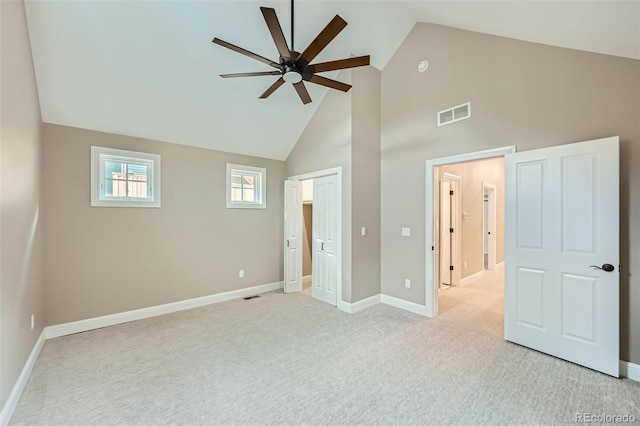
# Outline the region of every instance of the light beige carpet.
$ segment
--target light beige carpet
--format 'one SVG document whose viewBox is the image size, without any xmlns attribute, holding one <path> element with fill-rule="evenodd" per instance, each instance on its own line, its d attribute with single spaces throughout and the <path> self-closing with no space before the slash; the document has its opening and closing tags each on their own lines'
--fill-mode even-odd
<svg viewBox="0 0 640 426">
<path fill-rule="evenodd" d="M 239 300 L 47 341 L 13 417 L 11 425 L 253 425 L 277 424 L 298 425 L 549 424 L 574 423 L 577 413 L 634 415 L 640 422 L 640 382 L 616 379 L 504 341 L 502 337 L 502 293 L 498 285 L 473 283 L 466 287 L 446 290 L 440 301 L 442 315 L 432 320 L 381 304 L 351 316 L 303 294 L 269 293 L 253 300 Z"/>
</svg>

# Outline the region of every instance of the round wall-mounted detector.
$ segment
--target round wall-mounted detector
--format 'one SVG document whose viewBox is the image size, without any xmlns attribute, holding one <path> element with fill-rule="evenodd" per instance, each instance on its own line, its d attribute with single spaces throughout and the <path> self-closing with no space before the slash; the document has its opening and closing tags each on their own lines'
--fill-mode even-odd
<svg viewBox="0 0 640 426">
<path fill-rule="evenodd" d="M 426 71 L 429 65 L 428 61 L 427 60 L 423 60 L 419 62 L 417 68 L 419 72 L 423 72 Z"/>
</svg>

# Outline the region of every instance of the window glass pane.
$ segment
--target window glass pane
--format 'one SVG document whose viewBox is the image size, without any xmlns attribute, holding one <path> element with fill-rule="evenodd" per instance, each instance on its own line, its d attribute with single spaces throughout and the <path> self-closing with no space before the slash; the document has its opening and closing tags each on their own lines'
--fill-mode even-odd
<svg viewBox="0 0 640 426">
<path fill-rule="evenodd" d="M 149 198 L 148 190 L 149 168 L 148 164 L 129 163 L 114 161 L 105 161 L 105 196 L 112 198 Z"/>
<path fill-rule="evenodd" d="M 234 201 L 242 201 L 242 190 L 239 188 L 231 188 L 231 200 Z"/>
<path fill-rule="evenodd" d="M 114 161 L 105 161 L 105 196 L 110 197 L 126 197 L 126 188 L 123 183 L 114 182 L 114 180 L 126 180 L 126 165 L 124 162 Z"/>
<path fill-rule="evenodd" d="M 148 165 L 144 164 L 128 163 L 127 166 L 127 196 L 130 198 L 148 198 L 148 188 L 147 184 L 148 178 Z"/>
<path fill-rule="evenodd" d="M 108 197 L 122 197 L 122 198 L 126 197 L 126 181 L 122 180 L 106 179 L 105 182 L 105 196 Z"/>
<path fill-rule="evenodd" d="M 245 172 L 231 172 L 231 201 L 250 202 L 257 202 L 256 185 L 260 180 L 260 175 Z"/>
<path fill-rule="evenodd" d="M 132 180 L 142 181 L 147 181 L 148 171 L 149 166 L 147 164 L 143 164 L 127 163 L 127 170 L 129 175 L 137 177 Z"/>
<path fill-rule="evenodd" d="M 255 193 L 254 189 L 249 189 L 245 188 L 244 190 L 243 188 L 243 200 L 246 201 L 252 202 L 256 201 L 255 198 Z"/>
<path fill-rule="evenodd" d="M 105 161 L 105 178 L 114 178 L 113 174 L 121 174 L 125 172 L 125 163 L 120 162 L 116 161 Z"/>
<path fill-rule="evenodd" d="M 254 181 L 254 176 L 250 175 L 243 175 L 242 178 L 243 186 L 246 187 L 252 187 L 253 189 Z"/>
<path fill-rule="evenodd" d="M 129 180 L 127 183 L 127 196 L 131 198 L 148 198 L 147 189 L 148 189 L 146 181 L 133 181 Z"/>
</svg>

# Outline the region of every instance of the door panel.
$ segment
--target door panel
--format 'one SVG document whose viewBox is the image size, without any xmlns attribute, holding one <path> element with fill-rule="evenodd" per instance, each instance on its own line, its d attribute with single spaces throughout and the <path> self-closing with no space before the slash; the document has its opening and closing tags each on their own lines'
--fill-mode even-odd
<svg viewBox="0 0 640 426">
<path fill-rule="evenodd" d="M 597 308 L 597 296 L 596 292 L 597 284 L 596 280 L 592 277 L 580 276 L 573 274 L 563 274 L 562 279 L 562 321 L 561 332 L 563 337 L 578 339 L 588 343 L 597 343 L 595 339 L 597 338 L 595 330 L 596 323 L 593 314 Z"/>
<path fill-rule="evenodd" d="M 517 291 L 517 318 L 518 324 L 534 327 L 543 330 L 545 329 L 543 317 L 544 313 L 542 308 L 543 304 L 543 295 L 544 271 L 527 268 L 519 268 L 517 272 L 516 293 Z"/>
<path fill-rule="evenodd" d="M 563 252 L 594 253 L 595 247 L 596 225 L 594 215 L 596 211 L 596 194 L 593 192 L 597 189 L 595 171 L 595 158 L 593 154 L 582 155 L 562 158 L 562 174 L 561 181 L 562 203 L 562 244 Z"/>
<path fill-rule="evenodd" d="M 323 248 L 323 244 L 326 232 L 326 222 L 323 218 L 326 208 L 326 185 L 323 185 L 320 179 L 314 179 L 313 188 L 314 195 L 313 224 L 312 238 L 313 252 L 313 262 L 312 297 L 320 300 L 324 300 L 325 286 L 326 281 L 327 261 Z"/>
<path fill-rule="evenodd" d="M 619 373 L 619 179 L 618 137 L 592 141 L 506 155 L 506 180 L 505 315 L 505 339 L 597 370 L 617 377 Z M 613 264 L 616 268 L 610 272 L 590 267 Z"/>
<path fill-rule="evenodd" d="M 335 175 L 314 179 L 313 242 L 313 276 L 312 297 L 322 300 L 337 307 L 338 267 L 336 256 L 338 229 L 338 197 L 337 179 Z"/>
<path fill-rule="evenodd" d="M 284 292 L 286 293 L 302 291 L 302 238 L 303 234 L 302 227 L 302 182 L 297 181 L 285 180 L 285 204 L 284 209 L 285 213 L 284 224 L 285 233 L 284 238 Z"/>
<path fill-rule="evenodd" d="M 543 219 L 542 215 L 543 207 L 543 194 L 545 161 L 534 161 L 532 162 L 521 162 L 516 165 L 517 169 L 517 180 L 516 178 L 517 191 L 515 195 L 516 199 L 517 217 L 517 232 L 516 236 L 518 248 L 543 249 L 542 242 Z"/>
</svg>

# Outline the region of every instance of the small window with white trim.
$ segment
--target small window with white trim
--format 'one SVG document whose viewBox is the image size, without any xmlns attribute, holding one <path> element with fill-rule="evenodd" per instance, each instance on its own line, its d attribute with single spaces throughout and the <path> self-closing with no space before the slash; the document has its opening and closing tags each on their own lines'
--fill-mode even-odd
<svg viewBox="0 0 640 426">
<path fill-rule="evenodd" d="M 226 170 L 226 208 L 243 208 L 266 209 L 266 169 L 257 167 L 247 166 L 227 163 Z"/>
<path fill-rule="evenodd" d="M 161 207 L 160 168 L 160 155 L 123 150 L 92 146 L 91 151 L 91 206 L 98 207 Z"/>
</svg>

